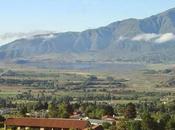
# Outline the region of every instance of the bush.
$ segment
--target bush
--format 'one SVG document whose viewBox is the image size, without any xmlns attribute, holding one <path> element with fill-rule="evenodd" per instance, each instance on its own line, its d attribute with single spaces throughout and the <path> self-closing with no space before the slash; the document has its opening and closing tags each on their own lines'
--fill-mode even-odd
<svg viewBox="0 0 175 130">
<path fill-rule="evenodd" d="M 106 122 L 105 121 L 102 125 L 104 129 L 109 129 L 112 125 L 110 123 Z"/>
</svg>

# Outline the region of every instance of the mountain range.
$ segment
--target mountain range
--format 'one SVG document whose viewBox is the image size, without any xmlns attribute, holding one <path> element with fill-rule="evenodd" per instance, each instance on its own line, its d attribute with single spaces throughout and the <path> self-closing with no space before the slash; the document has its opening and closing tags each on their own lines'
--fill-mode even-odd
<svg viewBox="0 0 175 130">
<path fill-rule="evenodd" d="M 120 21 L 115 22 L 103 27 L 92 29 L 86 30 L 82 32 L 51 33 L 32 36 L 26 38 L 18 39 L 14 41 L 0 47 L 0 57 L 1 61 L 11 61 L 17 63 L 24 63 L 33 62 L 44 63 L 46 62 L 50 63 L 55 62 L 61 63 L 66 62 L 70 63 L 79 62 L 113 62 L 117 61 L 128 62 L 143 62 L 150 63 L 175 62 L 175 8 L 166 11 L 162 13 L 143 19 L 136 19 L 132 18 Z"/>
</svg>

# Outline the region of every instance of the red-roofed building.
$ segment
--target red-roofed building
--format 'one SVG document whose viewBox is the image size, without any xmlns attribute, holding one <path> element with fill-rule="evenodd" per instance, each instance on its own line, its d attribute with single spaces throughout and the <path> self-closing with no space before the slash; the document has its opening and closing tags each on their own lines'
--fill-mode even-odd
<svg viewBox="0 0 175 130">
<path fill-rule="evenodd" d="M 95 126 L 92 127 L 90 123 L 88 121 L 80 120 L 67 119 L 55 118 L 9 118 L 4 122 L 5 130 L 11 128 L 21 130 L 25 130 L 29 129 L 36 130 L 67 130 L 71 129 L 76 130 L 81 130 L 91 128 L 91 130 Z M 101 127 L 100 128 L 100 130 L 103 130 Z"/>
<path fill-rule="evenodd" d="M 81 120 L 70 119 L 54 118 L 9 118 L 4 122 L 4 126 L 5 130 L 12 128 L 13 130 L 17 129 L 18 130 L 51 130 L 90 130 L 88 129 L 95 130 L 103 130 L 103 127 L 101 126 L 92 126 L 89 121 Z"/>
</svg>

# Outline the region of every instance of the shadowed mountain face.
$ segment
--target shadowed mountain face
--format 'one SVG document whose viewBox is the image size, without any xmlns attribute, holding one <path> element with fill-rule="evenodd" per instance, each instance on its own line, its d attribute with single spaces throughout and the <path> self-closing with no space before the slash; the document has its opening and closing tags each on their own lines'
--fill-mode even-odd
<svg viewBox="0 0 175 130">
<path fill-rule="evenodd" d="M 80 32 L 53 33 L 35 36 L 23 39 L 19 39 L 15 41 L 0 47 L 0 56 L 1 60 L 14 60 L 24 59 L 36 61 L 40 62 L 47 61 L 66 61 L 73 62 L 78 60 L 83 61 L 122 61 L 145 62 L 154 62 L 158 63 L 163 62 L 175 61 L 175 9 L 171 9 L 165 12 L 143 19 L 129 19 L 121 21 L 115 22 L 107 26 Z"/>
</svg>

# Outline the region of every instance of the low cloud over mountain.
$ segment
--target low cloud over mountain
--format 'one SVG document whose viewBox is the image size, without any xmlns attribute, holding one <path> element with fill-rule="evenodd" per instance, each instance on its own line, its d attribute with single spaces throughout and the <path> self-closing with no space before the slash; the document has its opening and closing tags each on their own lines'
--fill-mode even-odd
<svg viewBox="0 0 175 130">
<path fill-rule="evenodd" d="M 35 32 L 21 33 L 10 33 L 0 34 L 0 46 L 5 44 L 9 43 L 18 39 L 25 38 L 29 38 L 36 35 L 47 34 L 52 32 L 49 31 L 33 31 Z"/>
<path fill-rule="evenodd" d="M 154 62 L 158 63 L 163 62 L 175 61 L 175 8 L 159 14 L 143 19 L 127 19 L 122 21 L 118 21 L 110 24 L 106 26 L 95 29 L 91 29 L 80 32 L 51 33 L 41 34 L 37 35 L 31 34 L 14 34 L 1 36 L 1 41 L 15 38 L 16 40 L 6 45 L 0 47 L 0 56 L 1 60 L 9 60 L 28 59 L 42 62 L 43 59 L 47 61 L 55 61 L 62 62 L 66 61 L 70 62 L 83 61 L 98 61 L 102 62 L 109 61 L 113 62 L 116 61 L 143 62 Z M 23 39 L 16 39 L 20 37 Z"/>
<path fill-rule="evenodd" d="M 136 36 L 131 39 L 134 41 L 139 41 L 152 42 L 159 43 L 163 43 L 171 41 L 175 41 L 175 34 L 171 33 L 159 34 L 152 33 L 150 34 L 141 34 Z"/>
</svg>

